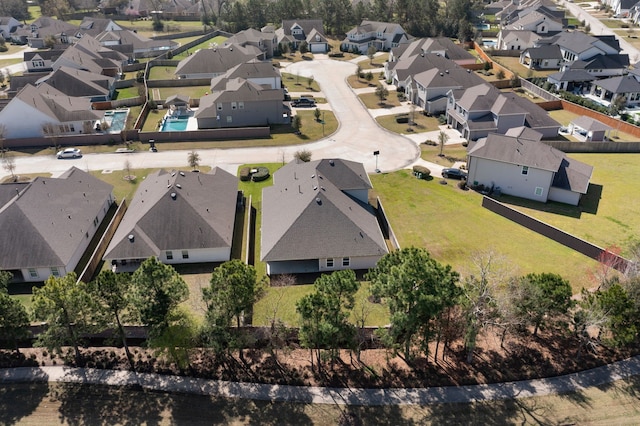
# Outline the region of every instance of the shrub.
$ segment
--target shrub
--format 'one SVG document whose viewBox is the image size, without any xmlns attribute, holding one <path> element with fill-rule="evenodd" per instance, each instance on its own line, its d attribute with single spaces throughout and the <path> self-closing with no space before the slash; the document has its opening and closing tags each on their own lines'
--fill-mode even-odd
<svg viewBox="0 0 640 426">
<path fill-rule="evenodd" d="M 296 151 L 294 155 L 294 158 L 300 160 L 304 162 L 308 162 L 311 161 L 312 155 L 311 151 L 305 150 L 299 150 L 301 151 Z"/>
<path fill-rule="evenodd" d="M 499 80 L 503 80 L 505 78 L 505 74 L 503 70 L 501 68 L 496 74 L 496 78 Z"/>
<path fill-rule="evenodd" d="M 269 170 L 265 167 L 257 167 L 257 172 L 253 173 L 251 178 L 253 182 L 258 182 L 263 181 L 269 178 L 270 174 L 269 175 Z"/>
<path fill-rule="evenodd" d="M 463 179 L 458 182 L 458 188 L 463 189 L 461 190 L 466 190 L 467 188 L 467 184 L 466 180 Z"/>
<path fill-rule="evenodd" d="M 418 165 L 414 165 L 416 166 L 413 166 L 413 174 L 420 179 L 427 179 L 430 177 L 431 173 L 430 169 L 427 168 L 423 166 Z"/>
<path fill-rule="evenodd" d="M 438 143 L 432 140 L 427 140 L 423 143 L 426 145 L 431 146 L 437 146 L 438 144 Z"/>
<path fill-rule="evenodd" d="M 408 123 L 409 121 L 409 116 L 407 115 L 397 115 L 395 119 L 397 123 L 403 124 L 404 123 Z"/>
<path fill-rule="evenodd" d="M 445 115 L 443 114 L 441 114 L 438 118 L 438 123 L 442 125 L 447 123 L 447 119 Z"/>
<path fill-rule="evenodd" d="M 484 62 L 484 66 L 483 69 L 485 72 L 490 70 L 492 68 L 492 64 L 489 62 Z"/>
<path fill-rule="evenodd" d="M 239 176 L 241 181 L 249 181 L 251 178 L 250 168 L 248 167 L 243 167 L 240 171 L 240 176 Z"/>
</svg>

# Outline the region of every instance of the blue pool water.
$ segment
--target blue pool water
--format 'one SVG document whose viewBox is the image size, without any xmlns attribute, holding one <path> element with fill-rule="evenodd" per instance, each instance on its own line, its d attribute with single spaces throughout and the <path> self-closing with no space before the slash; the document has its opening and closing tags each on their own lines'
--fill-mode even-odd
<svg viewBox="0 0 640 426">
<path fill-rule="evenodd" d="M 125 129 L 127 116 L 128 116 L 129 110 L 116 110 L 106 111 L 105 114 L 104 120 L 110 125 L 108 131 L 110 133 L 117 133 Z"/>
<path fill-rule="evenodd" d="M 178 119 L 165 120 L 162 125 L 161 131 L 185 131 L 187 127 L 188 122 L 188 118 L 182 118 Z"/>
</svg>

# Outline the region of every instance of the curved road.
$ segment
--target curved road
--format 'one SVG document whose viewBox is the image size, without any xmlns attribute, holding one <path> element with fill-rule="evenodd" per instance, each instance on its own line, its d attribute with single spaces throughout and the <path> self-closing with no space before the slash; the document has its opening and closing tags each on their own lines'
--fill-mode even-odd
<svg viewBox="0 0 640 426">
<path fill-rule="evenodd" d="M 376 168 L 376 159 L 372 152 L 379 151 L 378 168 L 382 171 L 394 171 L 408 166 L 419 159 L 419 149 L 415 142 L 403 136 L 389 132 L 379 126 L 345 80 L 356 71 L 356 64 L 322 58 L 290 64 L 285 68 L 287 72 L 304 76 L 314 75 L 340 124 L 337 132 L 326 138 L 309 144 L 283 147 L 267 147 L 228 149 L 198 149 L 202 165 L 219 166 L 235 174 L 239 165 L 247 163 L 273 162 L 290 161 L 295 152 L 303 148 L 311 151 L 314 159 L 325 158 L 341 158 L 354 161 L 362 162 L 369 173 L 374 172 Z M 105 153 L 84 155 L 82 159 L 74 160 L 58 160 L 53 156 L 15 157 L 16 174 L 36 173 L 46 171 L 56 176 L 67 170 L 70 166 L 74 165 L 84 170 L 123 170 L 125 158 L 129 160 L 132 168 L 140 168 L 175 167 L 187 164 L 187 155 L 190 150 L 178 151 L 163 151 L 157 153 L 139 152 L 128 154 Z"/>
</svg>

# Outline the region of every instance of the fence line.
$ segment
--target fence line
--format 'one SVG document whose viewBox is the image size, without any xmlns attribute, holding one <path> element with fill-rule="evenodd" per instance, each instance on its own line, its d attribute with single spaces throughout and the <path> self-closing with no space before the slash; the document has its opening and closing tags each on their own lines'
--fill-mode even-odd
<svg viewBox="0 0 640 426">
<path fill-rule="evenodd" d="M 539 97 L 544 99 L 547 101 L 556 101 L 560 99 L 560 98 L 525 79 L 524 78 L 520 78 L 521 87 L 525 89 Z"/>
</svg>

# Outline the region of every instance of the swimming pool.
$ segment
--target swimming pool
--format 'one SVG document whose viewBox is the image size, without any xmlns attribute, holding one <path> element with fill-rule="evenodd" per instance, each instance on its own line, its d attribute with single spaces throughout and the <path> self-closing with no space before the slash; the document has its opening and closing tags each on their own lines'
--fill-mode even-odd
<svg viewBox="0 0 640 426">
<path fill-rule="evenodd" d="M 174 119 L 164 120 L 160 131 L 164 132 L 167 131 L 185 131 L 189 120 L 188 118 L 181 118 L 179 119 Z"/>
<path fill-rule="evenodd" d="M 105 112 L 104 121 L 109 124 L 108 133 L 117 133 L 125 129 L 127 117 L 129 112 L 128 108 L 125 110 L 111 110 Z"/>
</svg>

